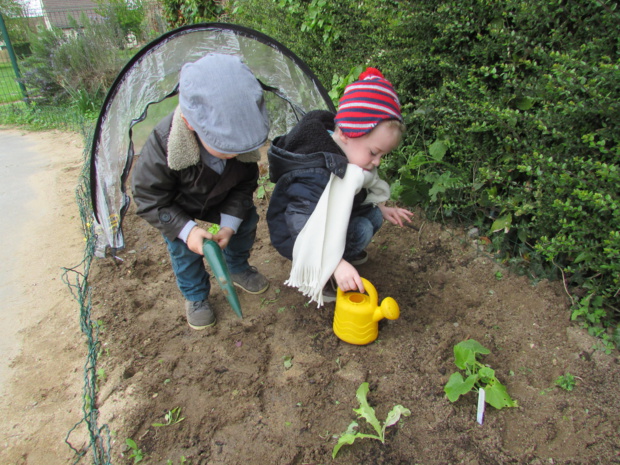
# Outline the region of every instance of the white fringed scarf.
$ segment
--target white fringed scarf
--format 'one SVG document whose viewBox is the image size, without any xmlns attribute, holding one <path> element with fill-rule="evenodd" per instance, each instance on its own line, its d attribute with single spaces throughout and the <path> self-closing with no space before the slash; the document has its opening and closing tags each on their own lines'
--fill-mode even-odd
<svg viewBox="0 0 620 465">
<path fill-rule="evenodd" d="M 364 203 L 378 203 L 388 200 L 390 196 L 389 184 L 379 178 L 377 170 L 367 171 L 353 164 L 348 164 L 344 178 L 340 178 L 332 174 L 328 183 L 315 209 L 294 243 L 292 267 L 289 279 L 284 283 L 289 286 L 298 288 L 305 296 L 310 297 L 310 302 L 316 301 L 318 308 L 323 305 L 322 290 L 342 258 L 345 248 L 346 236 L 354 197 L 363 187 L 369 191 Z"/>
</svg>

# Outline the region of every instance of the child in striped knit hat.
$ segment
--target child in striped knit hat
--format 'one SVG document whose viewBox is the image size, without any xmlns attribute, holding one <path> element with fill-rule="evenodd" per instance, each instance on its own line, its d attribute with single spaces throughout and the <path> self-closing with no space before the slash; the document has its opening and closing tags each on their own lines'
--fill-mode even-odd
<svg viewBox="0 0 620 465">
<path fill-rule="evenodd" d="M 377 170 L 383 156 L 398 147 L 405 129 L 397 95 L 389 81 L 376 68 L 368 68 L 356 81 L 346 87 L 336 114 L 320 110 L 309 112 L 288 134 L 275 138 L 268 152 L 271 181 L 276 184 L 271 197 L 267 217 L 271 241 L 280 254 L 293 261 L 291 276 L 286 283 L 297 288 L 319 304 L 335 301 L 335 290 L 330 284 L 332 278 L 343 291 L 364 290 L 359 273 L 355 267 L 366 262 L 369 257 L 365 249 L 381 226 L 384 219 L 398 226 L 411 221 L 412 213 L 406 209 L 384 205 L 391 195 L 389 185 L 378 177 Z"/>
</svg>

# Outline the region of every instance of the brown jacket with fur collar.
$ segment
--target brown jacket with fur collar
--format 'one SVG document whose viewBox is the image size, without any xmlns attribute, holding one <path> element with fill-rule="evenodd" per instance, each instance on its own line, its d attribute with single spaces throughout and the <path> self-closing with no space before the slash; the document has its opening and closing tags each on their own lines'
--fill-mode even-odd
<svg viewBox="0 0 620 465">
<path fill-rule="evenodd" d="M 194 219 L 219 224 L 221 213 L 244 219 L 253 205 L 253 194 L 258 184 L 258 166 L 256 157 L 238 157 L 228 160 L 222 174 L 217 174 L 201 160 L 199 141 L 194 132 L 189 130 L 181 118 L 178 108 L 175 112 L 164 118 L 153 130 L 133 167 L 132 183 L 133 197 L 137 206 L 137 214 L 147 221 L 169 239 L 174 240 L 188 221 Z"/>
</svg>

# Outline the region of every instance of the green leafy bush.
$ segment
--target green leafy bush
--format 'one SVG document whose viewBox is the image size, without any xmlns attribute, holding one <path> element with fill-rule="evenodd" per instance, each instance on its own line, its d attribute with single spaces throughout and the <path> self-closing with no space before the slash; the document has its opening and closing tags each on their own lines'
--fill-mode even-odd
<svg viewBox="0 0 620 465">
<path fill-rule="evenodd" d="M 223 2 L 215 0 L 161 0 L 162 5 L 165 18 L 171 28 L 179 27 L 184 25 L 217 20 L 219 16 L 225 12 Z"/>
<path fill-rule="evenodd" d="M 144 4 L 144 0 L 133 0 L 129 2 L 125 0 L 97 0 L 98 8 L 96 12 L 106 19 L 109 26 L 116 30 L 115 35 L 119 37 L 123 37 L 130 42 L 141 40 L 145 34 L 144 26 L 145 28 L 146 10 Z"/>
<path fill-rule="evenodd" d="M 40 28 L 37 33 L 31 35 L 30 40 L 32 54 L 22 64 L 22 73 L 23 81 L 31 97 L 41 104 L 48 105 L 66 105 L 72 102 L 80 112 L 97 112 L 110 86 L 127 59 L 127 55 L 121 52 L 125 45 L 126 38 L 117 34 L 114 24 L 107 22 L 92 22 L 83 15 L 79 23 L 72 17 L 73 34 L 67 35 L 58 29 L 48 29 Z"/>
<path fill-rule="evenodd" d="M 620 311 L 620 195 L 618 191 L 619 169 L 620 62 L 618 52 L 620 17 L 615 0 L 568 2 L 564 0 L 367 0 L 334 4 L 320 0 L 251 0 L 219 2 L 164 0 L 164 10 L 172 26 L 208 20 L 229 21 L 257 29 L 283 43 L 304 60 L 324 84 L 333 86 L 330 95 L 335 101 L 348 81 L 366 66 L 376 66 L 393 82 L 400 96 L 408 132 L 401 147 L 385 160 L 381 171 L 393 183 L 393 197 L 406 204 L 423 207 L 430 217 L 478 227 L 500 259 L 535 278 L 563 279 L 573 301 L 572 316 L 609 344 L 620 339 L 610 326 L 616 325 Z M 50 102 L 69 101 L 72 94 L 77 106 L 87 112 L 104 93 L 127 57 L 118 51 L 122 43 L 99 32 L 93 24 L 82 29 L 73 42 L 54 31 L 44 31 L 32 45 L 33 55 L 24 74 L 27 86 Z M 132 21 L 129 14 L 124 23 L 127 31 Z"/>
<path fill-rule="evenodd" d="M 274 36 L 297 53 L 324 82 L 333 84 L 332 99 L 337 95 L 350 69 L 371 65 L 380 68 L 398 89 L 409 132 L 400 149 L 391 154 L 382 165 L 383 174 L 392 180 L 394 197 L 409 205 L 420 205 L 432 217 L 478 227 L 500 259 L 534 278 L 564 279 L 574 302 L 572 315 L 610 342 L 613 338 L 606 326 L 615 324 L 620 310 L 620 253 L 618 173 L 619 163 L 620 65 L 615 37 L 620 37 L 620 18 L 615 1 L 571 2 L 560 0 L 449 0 L 409 1 L 369 0 L 339 4 L 337 9 L 317 1 L 285 0 L 249 0 L 236 3 L 238 13 L 230 18 Z"/>
</svg>

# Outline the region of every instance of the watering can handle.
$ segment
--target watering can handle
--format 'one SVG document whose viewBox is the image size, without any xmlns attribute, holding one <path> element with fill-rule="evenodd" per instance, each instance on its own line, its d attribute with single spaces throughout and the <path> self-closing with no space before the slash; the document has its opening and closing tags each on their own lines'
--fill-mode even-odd
<svg viewBox="0 0 620 465">
<path fill-rule="evenodd" d="M 362 282 L 364 286 L 365 292 L 369 295 L 371 303 L 374 305 L 378 305 L 378 294 L 375 287 L 367 280 L 365 278 L 361 277 Z"/>
<path fill-rule="evenodd" d="M 378 306 L 378 294 L 375 288 L 369 281 L 362 277 L 361 278 L 365 291 L 369 295 L 370 301 L 373 305 Z M 337 297 L 341 298 L 345 293 L 339 286 L 337 289 Z"/>
</svg>

